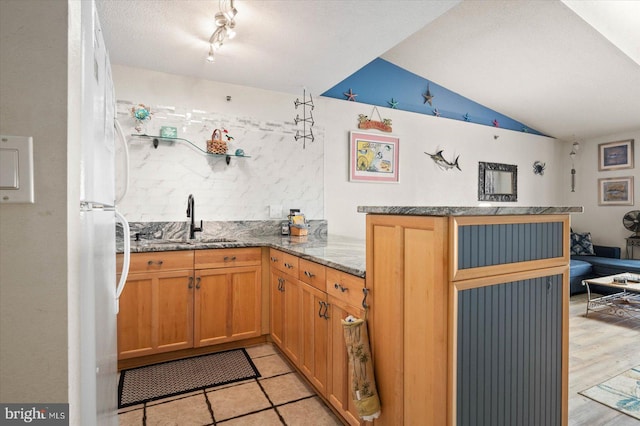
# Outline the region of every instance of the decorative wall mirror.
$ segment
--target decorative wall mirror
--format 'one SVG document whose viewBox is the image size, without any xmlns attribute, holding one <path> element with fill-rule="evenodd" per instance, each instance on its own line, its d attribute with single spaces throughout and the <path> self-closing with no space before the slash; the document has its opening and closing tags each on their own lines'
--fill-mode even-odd
<svg viewBox="0 0 640 426">
<path fill-rule="evenodd" d="M 517 166 L 505 164 L 497 163 L 479 162 L 478 197 L 478 201 L 490 201 L 513 202 L 517 202 Z"/>
</svg>

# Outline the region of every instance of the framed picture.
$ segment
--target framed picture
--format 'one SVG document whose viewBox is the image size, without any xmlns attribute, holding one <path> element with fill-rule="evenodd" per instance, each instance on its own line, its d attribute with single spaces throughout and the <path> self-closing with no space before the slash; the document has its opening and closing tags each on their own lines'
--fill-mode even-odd
<svg viewBox="0 0 640 426">
<path fill-rule="evenodd" d="M 370 182 L 393 183 L 399 182 L 399 138 L 390 136 L 355 132 L 350 132 L 350 181 Z"/>
<path fill-rule="evenodd" d="M 634 179 L 632 175 L 627 177 L 605 178 L 598 179 L 598 205 L 634 205 L 633 195 L 634 193 Z"/>
<path fill-rule="evenodd" d="M 621 169 L 634 168 L 634 156 L 633 149 L 634 139 L 604 143 L 598 145 L 598 170 L 603 171 Z"/>
</svg>

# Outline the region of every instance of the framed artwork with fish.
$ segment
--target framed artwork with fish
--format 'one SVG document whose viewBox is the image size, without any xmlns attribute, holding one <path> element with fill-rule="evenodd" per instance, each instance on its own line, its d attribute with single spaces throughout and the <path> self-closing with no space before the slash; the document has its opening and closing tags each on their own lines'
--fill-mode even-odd
<svg viewBox="0 0 640 426">
<path fill-rule="evenodd" d="M 598 204 L 603 206 L 612 205 L 610 206 L 634 205 L 633 195 L 634 193 L 634 176 L 625 176 L 627 177 L 604 178 L 598 179 Z"/>
<path fill-rule="evenodd" d="M 633 150 L 634 139 L 627 140 L 598 144 L 598 170 L 601 171 L 634 168 L 634 154 Z"/>
<path fill-rule="evenodd" d="M 399 138 L 391 136 L 356 132 L 352 131 L 350 134 L 350 181 L 361 182 L 395 183 L 399 182 Z"/>
</svg>

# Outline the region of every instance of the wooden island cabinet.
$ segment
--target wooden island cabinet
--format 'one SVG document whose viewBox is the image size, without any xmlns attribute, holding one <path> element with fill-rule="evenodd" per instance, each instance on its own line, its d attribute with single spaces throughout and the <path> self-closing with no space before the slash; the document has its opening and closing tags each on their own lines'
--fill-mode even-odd
<svg viewBox="0 0 640 426">
<path fill-rule="evenodd" d="M 580 207 L 554 208 L 409 208 L 407 213 L 401 208 L 360 207 L 359 211 L 367 213 L 367 287 L 371 293 L 369 322 L 376 379 L 383 411 L 374 425 L 409 425 L 504 426 L 526 424 L 557 426 L 568 424 L 568 332 L 569 212 L 582 212 Z"/>
</svg>

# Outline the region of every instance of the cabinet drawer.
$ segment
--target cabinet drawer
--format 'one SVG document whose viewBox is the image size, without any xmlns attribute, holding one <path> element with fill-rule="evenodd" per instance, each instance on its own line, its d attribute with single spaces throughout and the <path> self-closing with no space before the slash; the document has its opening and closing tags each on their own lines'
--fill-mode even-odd
<svg viewBox="0 0 640 426">
<path fill-rule="evenodd" d="M 361 306 L 364 297 L 363 290 L 365 283 L 365 279 L 330 268 L 326 268 L 326 291 L 329 296 L 335 297 L 353 306 Z"/>
<path fill-rule="evenodd" d="M 188 269 L 193 269 L 194 256 L 192 250 L 187 250 L 183 251 L 168 251 L 160 252 L 132 253 L 130 260 L 130 273 L 147 272 L 166 271 Z M 122 267 L 122 255 L 117 255 L 117 270 L 120 271 Z"/>
<path fill-rule="evenodd" d="M 253 266 L 261 264 L 261 252 L 260 248 L 235 248 L 231 249 L 222 249 L 200 250 L 195 250 L 195 269 L 246 266 Z"/>
<path fill-rule="evenodd" d="M 319 264 L 314 262 L 303 259 L 299 259 L 299 280 L 300 280 L 320 290 L 325 291 L 325 285 L 326 270 L 325 266 Z"/>
<path fill-rule="evenodd" d="M 270 252 L 270 262 L 271 266 L 277 269 L 295 277 L 298 277 L 299 266 L 298 261 L 300 260 L 296 256 L 283 252 L 277 250 L 271 249 Z"/>
</svg>

